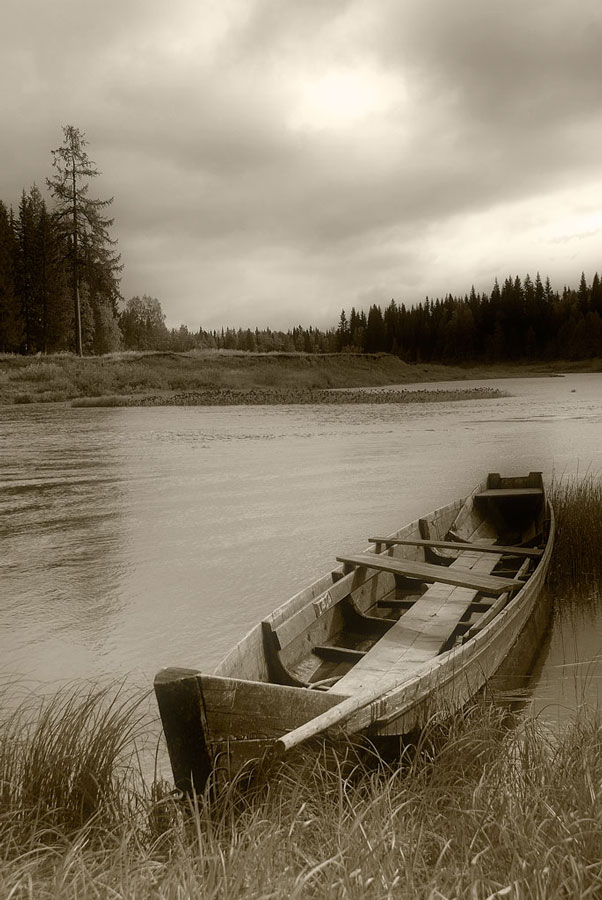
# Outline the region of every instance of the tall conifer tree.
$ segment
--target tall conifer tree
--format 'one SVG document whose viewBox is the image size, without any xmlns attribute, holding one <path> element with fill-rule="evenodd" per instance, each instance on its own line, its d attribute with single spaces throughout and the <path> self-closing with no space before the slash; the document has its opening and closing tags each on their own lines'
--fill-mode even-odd
<svg viewBox="0 0 602 900">
<path fill-rule="evenodd" d="M 69 242 L 69 263 L 71 272 L 74 318 L 75 351 L 82 356 L 82 309 L 80 293 L 83 271 L 94 268 L 101 271 L 110 284 L 110 293 L 119 296 L 118 283 L 118 274 L 121 268 L 119 255 L 114 249 L 116 243 L 108 234 L 114 220 L 105 216 L 102 212 L 113 202 L 113 198 L 105 200 L 93 199 L 88 196 L 89 180 L 100 174 L 95 164 L 88 156 L 86 150 L 87 142 L 83 132 L 71 125 L 63 127 L 64 144 L 52 152 L 56 176 L 47 180 L 47 185 L 56 201 L 56 221 Z M 114 297 L 109 296 L 109 300 L 114 306 Z"/>
</svg>

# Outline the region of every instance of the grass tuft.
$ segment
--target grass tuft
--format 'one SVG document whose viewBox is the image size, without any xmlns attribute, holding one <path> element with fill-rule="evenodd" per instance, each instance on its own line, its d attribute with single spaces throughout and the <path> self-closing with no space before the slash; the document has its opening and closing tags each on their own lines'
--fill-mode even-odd
<svg viewBox="0 0 602 900">
<path fill-rule="evenodd" d="M 142 698 L 129 696 L 125 688 L 119 690 L 76 687 L 41 699 L 30 699 L 4 718 L 0 734 L 0 821 L 13 849 L 36 842 L 44 833 L 50 840 L 55 833 L 67 837 L 94 821 L 96 825 L 114 825 L 123 811 L 122 795 L 123 777 L 120 773 L 125 751 L 131 756 L 134 739 L 143 720 L 140 710 Z"/>
</svg>

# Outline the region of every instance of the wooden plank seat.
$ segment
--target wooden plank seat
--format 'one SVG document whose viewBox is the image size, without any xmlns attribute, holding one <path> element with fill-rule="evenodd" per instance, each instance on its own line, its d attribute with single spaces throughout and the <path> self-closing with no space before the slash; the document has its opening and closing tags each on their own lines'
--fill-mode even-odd
<svg viewBox="0 0 602 900">
<path fill-rule="evenodd" d="M 351 695 L 361 690 L 375 686 L 383 679 L 396 680 L 411 676 L 416 667 L 439 654 L 449 640 L 458 624 L 475 600 L 480 591 L 476 588 L 451 584 L 435 583 L 425 592 L 349 671 L 337 681 L 334 689 L 337 694 Z M 472 574 L 474 579 L 487 577 L 500 559 L 501 554 L 477 553 L 464 555 L 461 565 L 471 567 L 462 571 L 461 579 L 466 581 L 466 576 Z M 444 571 L 458 570 L 459 559 Z M 508 596 L 508 590 L 505 597 L 499 596 L 499 607 L 503 606 Z M 505 580 L 511 585 L 522 586 L 522 582 L 514 580 Z"/>
<path fill-rule="evenodd" d="M 478 551 L 484 553 L 496 553 L 505 556 L 510 556 L 538 558 L 543 554 L 542 549 L 494 545 L 490 544 L 455 541 L 416 539 L 406 539 L 375 537 L 371 537 L 368 542 L 388 546 L 402 545 L 432 547 L 438 549 L 448 549 L 460 551 Z"/>
<path fill-rule="evenodd" d="M 462 561 L 462 567 L 456 567 L 455 563 L 448 567 L 440 565 L 411 560 L 403 560 L 387 556 L 366 553 L 344 557 L 338 556 L 336 560 L 348 566 L 363 567 L 416 579 L 428 583 L 438 583 L 468 588 L 496 596 L 511 589 L 522 586 L 522 582 L 515 579 L 500 578 L 483 572 L 474 572 L 465 566 L 465 560 Z M 490 555 L 490 559 L 495 561 L 491 568 L 495 566 L 497 560 L 495 555 Z"/>
<path fill-rule="evenodd" d="M 542 488 L 530 487 L 522 488 L 491 488 L 481 491 L 474 496 L 477 498 L 512 498 L 532 496 L 539 496 L 543 498 L 544 493 Z"/>
</svg>

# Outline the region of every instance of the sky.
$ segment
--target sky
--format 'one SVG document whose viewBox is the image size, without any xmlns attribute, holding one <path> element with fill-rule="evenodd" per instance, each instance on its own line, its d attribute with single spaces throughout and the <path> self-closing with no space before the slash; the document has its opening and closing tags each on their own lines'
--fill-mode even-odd
<svg viewBox="0 0 602 900">
<path fill-rule="evenodd" d="M 495 278 L 540 273 L 558 290 L 602 270 L 602 2 L 596 0 L 158 0 L 2 0 L 0 14 L 0 200 L 17 207 L 21 191 L 53 174 L 51 150 L 63 143 L 62 127 L 71 123 L 86 134 L 88 152 L 102 174 L 91 185 L 90 196 L 115 198 L 110 211 L 124 266 L 121 287 L 124 298 L 146 294 L 159 299 L 171 328 L 185 322 L 190 328 L 334 326 L 342 308 L 368 309 L 371 304 L 406 303 L 476 290 L 490 291 Z"/>
</svg>

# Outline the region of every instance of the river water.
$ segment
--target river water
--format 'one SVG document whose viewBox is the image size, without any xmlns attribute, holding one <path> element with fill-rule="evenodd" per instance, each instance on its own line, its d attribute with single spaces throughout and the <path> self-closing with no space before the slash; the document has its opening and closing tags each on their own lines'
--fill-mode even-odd
<svg viewBox="0 0 602 900">
<path fill-rule="evenodd" d="M 19 406 L 0 409 L 0 525 L 3 543 L 0 561 L 0 678 L 5 682 L 20 681 L 41 690 L 70 680 L 119 676 L 148 686 L 161 665 L 185 665 L 208 670 L 261 617 L 332 565 L 337 554 L 363 549 L 370 532 L 386 533 L 425 512 L 465 493 L 489 470 L 513 475 L 541 469 L 547 475 L 602 473 L 602 374 L 431 385 L 427 387 L 498 387 L 511 395 L 502 399 L 403 405 L 86 409 L 44 406 Z M 595 703 L 602 670 L 602 613 L 590 609 L 557 622 L 534 693 L 535 705 L 561 716 L 584 700 Z"/>
</svg>

